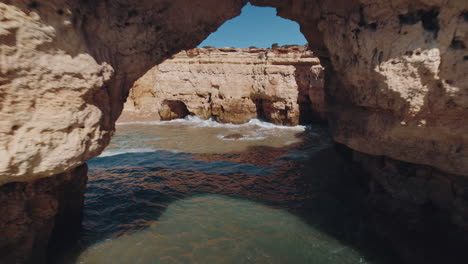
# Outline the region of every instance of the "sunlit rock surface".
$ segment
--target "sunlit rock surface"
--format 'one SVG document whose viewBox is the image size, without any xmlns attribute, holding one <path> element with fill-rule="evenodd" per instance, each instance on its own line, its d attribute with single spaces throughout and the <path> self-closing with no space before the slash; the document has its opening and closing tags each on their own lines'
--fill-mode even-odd
<svg viewBox="0 0 468 264">
<path fill-rule="evenodd" d="M 181 50 L 194 47 L 225 21 L 239 14 L 246 1 L 230 1 L 206 0 L 193 5 L 186 1 L 137 1 L 127 6 L 124 1 L 110 3 L 90 1 L 38 1 L 8 0 L 0 2 L 0 183 L 20 180 L 22 181 L 57 174 L 75 167 L 96 156 L 107 146 L 114 131 L 114 122 L 120 114 L 124 101 L 133 82 L 156 64 Z M 205 15 L 210 10 L 210 16 Z"/>
<path fill-rule="evenodd" d="M 41 1 L 3 0 L 0 7 L 0 183 L 29 180 L 59 174 L 74 168 L 100 154 L 109 143 L 114 127 L 132 84 L 152 67 L 182 50 L 196 47 L 200 42 L 227 20 L 239 14 L 246 0 L 205 0 L 201 1 L 173 0 L 66 1 L 62 0 Z M 311 48 L 326 68 L 325 95 L 330 116 L 329 121 L 334 139 L 355 150 L 372 155 L 379 155 L 406 162 L 428 165 L 447 173 L 468 176 L 468 66 L 468 2 L 458 0 L 403 0 L 397 1 L 371 0 L 294 0 L 288 1 L 266 0 L 252 0 L 252 4 L 277 7 L 280 16 L 297 21 Z M 466 210 L 466 197 L 457 205 Z"/>
<path fill-rule="evenodd" d="M 2 182 L 52 175 L 74 167 L 99 154 L 108 143 L 128 92 L 133 83 L 152 67 L 183 49 L 193 48 L 225 21 L 237 15 L 246 1 L 222 1 L 206 0 L 193 4 L 184 0 L 170 1 L 121 1 L 117 3 L 70 1 L 35 2 L 11 0 L 0 3 L 1 25 L 1 113 L 2 117 L 0 178 Z M 430 165 L 451 173 L 468 175 L 467 120 L 467 63 L 466 44 L 468 40 L 467 4 L 462 1 L 400 1 L 396 3 L 384 1 L 313 1 L 295 0 L 290 2 L 272 1 L 251 1 L 255 4 L 278 7 L 278 14 L 298 22 L 311 48 L 320 59 L 327 72 L 325 93 L 331 114 L 329 119 L 335 140 L 359 151 L 375 155 L 383 155 L 409 162 Z"/>
<path fill-rule="evenodd" d="M 280 1 L 251 1 L 255 4 L 278 7 L 278 15 L 298 22 L 304 35 L 326 69 L 325 89 L 330 115 L 331 130 L 335 140 L 359 151 L 374 155 L 383 155 L 399 160 L 433 166 L 447 172 L 468 176 L 468 61 L 467 52 L 468 36 L 468 2 L 455 0 L 381 1 L 306 1 L 302 0 Z"/>
<path fill-rule="evenodd" d="M 261 118 L 277 124 L 286 125 L 294 125 L 315 119 L 325 119 L 323 83 L 323 68 L 313 53 L 302 46 L 286 46 L 273 49 L 198 48 L 181 52 L 152 69 L 136 82 L 131 90 L 119 122 L 166 120 L 181 118 L 190 114 L 204 119 L 215 118 L 218 122 L 244 123 L 254 118 Z"/>
</svg>

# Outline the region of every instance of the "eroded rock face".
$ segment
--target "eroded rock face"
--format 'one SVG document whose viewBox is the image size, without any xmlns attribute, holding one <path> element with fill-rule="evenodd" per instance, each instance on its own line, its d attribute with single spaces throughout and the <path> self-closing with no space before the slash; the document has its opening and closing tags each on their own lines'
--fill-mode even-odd
<svg viewBox="0 0 468 264">
<path fill-rule="evenodd" d="M 246 0 L 230 1 L 205 0 L 194 3 L 181 0 L 99 2 L 81 1 L 36 1 L 4 0 L 0 5 L 1 25 L 1 58 L 0 92 L 1 96 L 0 181 L 24 180 L 56 174 L 74 167 L 99 154 L 108 143 L 128 92 L 133 82 L 156 64 L 183 49 L 193 48 L 226 20 L 238 15 Z M 370 154 L 387 156 L 404 161 L 429 165 L 451 173 L 468 175 L 467 70 L 467 6 L 463 1 L 422 0 L 416 1 L 306 1 L 302 0 L 284 1 L 251 1 L 255 4 L 278 7 L 278 15 L 297 21 L 310 46 L 327 70 L 326 91 L 332 131 L 336 140 L 356 150 Z"/>
<path fill-rule="evenodd" d="M 108 142 L 128 91 L 132 83 L 150 68 L 181 49 L 193 47 L 226 20 L 238 14 L 245 1 L 221 1 L 208 0 L 189 5 L 186 1 L 122 1 L 118 3 L 65 1 L 29 2 L 16 0 L 2 2 L 2 67 L 1 84 L 2 104 L 1 159 L 0 172 L 2 182 L 51 175 L 73 167 L 99 154 Z M 461 1 L 308 1 L 253 1 L 254 4 L 276 6 L 281 16 L 298 21 L 304 34 L 328 71 L 326 97 L 332 113 L 330 121 L 335 139 L 357 150 L 375 155 L 384 155 L 409 162 L 427 164 L 452 173 L 468 175 L 467 120 L 467 104 L 466 53 L 467 33 L 466 4 Z"/>
<path fill-rule="evenodd" d="M 247 0 L 207 0 L 199 1 L 177 0 L 127 0 L 111 1 L 53 0 L 47 1 L 3 0 L 0 4 L 0 184 L 60 174 L 78 166 L 101 152 L 108 143 L 128 92 L 134 81 L 155 65 L 182 50 L 193 48 L 225 21 L 237 15 Z M 288 0 L 251 0 L 253 4 L 277 7 L 280 16 L 297 21 L 310 46 L 326 69 L 325 90 L 331 128 L 335 140 L 363 153 L 385 156 L 406 162 L 429 165 L 445 173 L 468 176 L 468 52 L 468 2 L 458 0 Z M 24 245 L 16 242 L 14 233 L 1 243 L 10 247 Z M 457 205 L 466 210 L 466 194 Z"/>
<path fill-rule="evenodd" d="M 0 263 L 46 263 L 46 252 L 51 235 L 54 233 L 60 236 L 70 237 L 81 227 L 82 210 L 87 179 L 87 165 L 85 164 L 70 171 L 53 176 L 31 182 L 13 182 L 0 186 Z"/>
<path fill-rule="evenodd" d="M 152 69 L 136 82 L 131 90 L 122 114 L 117 122 L 164 120 L 180 118 L 190 114 L 195 115 L 203 119 L 208 119 L 212 117 L 221 122 L 244 123 L 254 118 L 262 118 L 274 123 L 284 125 L 295 125 L 307 118 L 314 116 L 319 119 L 325 119 L 325 110 L 323 86 L 323 68 L 312 52 L 301 46 L 294 46 L 274 49 L 264 49 L 202 48 L 183 51 Z"/>
<path fill-rule="evenodd" d="M 75 167 L 96 156 L 107 146 L 114 130 L 114 122 L 120 114 L 124 101 L 133 82 L 156 64 L 181 50 L 194 47 L 225 21 L 239 14 L 246 1 L 216 0 L 199 1 L 196 5 L 184 0 L 119 2 L 91 1 L 53 1 L 3 0 L 0 5 L 0 184 L 12 181 L 22 181 L 57 174 Z M 206 14 L 213 6 L 217 8 Z"/>
<path fill-rule="evenodd" d="M 362 153 L 354 152 L 353 159 L 361 169 L 359 173 L 368 175 L 369 187 L 368 203 L 369 211 L 368 219 L 376 233 L 387 241 L 401 258 L 410 263 L 456 263 L 468 257 L 465 247 L 468 242 L 468 205 L 466 197 L 468 190 L 468 179 L 461 176 L 442 172 L 429 166 L 408 163 L 381 156 L 375 156 Z"/>
<path fill-rule="evenodd" d="M 100 152 L 100 145 L 107 142 L 113 131 L 101 129 L 101 120 L 104 114 L 90 98 L 95 94 L 101 93 L 106 83 L 111 77 L 113 70 L 107 62 L 98 63 L 88 52 L 81 33 L 75 29 L 68 9 L 64 10 L 62 15 L 58 15 L 56 11 L 43 14 L 34 11 L 55 8 L 53 3 L 36 4 L 35 8 L 27 7 L 25 3 L 17 2 L 18 6 L 8 5 L 0 3 L 0 155 L 0 183 L 16 180 L 18 175 L 22 178 L 32 178 L 36 175 L 49 175 L 62 172 L 83 163 L 84 159 L 92 158 Z"/>
<path fill-rule="evenodd" d="M 309 1 L 297 0 L 287 1 L 253 1 L 257 5 L 272 5 L 277 7 L 279 15 L 299 22 L 312 50 L 316 51 L 326 69 L 326 95 L 330 113 L 331 130 L 336 141 L 343 143 L 355 150 L 374 155 L 384 155 L 398 160 L 434 166 L 444 171 L 468 176 L 468 78 L 464 77 L 468 74 L 468 23 L 467 16 L 468 4 L 464 1 L 421 0 L 417 1 Z"/>
</svg>

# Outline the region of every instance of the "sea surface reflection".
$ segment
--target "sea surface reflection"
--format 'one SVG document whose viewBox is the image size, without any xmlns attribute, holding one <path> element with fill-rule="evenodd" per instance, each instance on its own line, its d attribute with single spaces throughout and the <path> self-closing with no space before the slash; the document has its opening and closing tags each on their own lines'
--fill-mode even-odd
<svg viewBox="0 0 468 264">
<path fill-rule="evenodd" d="M 145 124 L 130 124 L 119 126 L 110 148 L 101 156 L 90 161 L 89 183 L 86 195 L 83 227 L 77 244 L 67 246 L 52 258 L 54 263 L 299 263 L 396 263 L 391 254 L 366 228 L 364 211 L 362 207 L 365 191 L 350 173 L 351 167 L 336 151 L 324 127 L 306 127 L 285 128 L 259 122 L 238 126 L 217 124 L 211 121 L 183 120 L 182 121 Z M 250 135 L 250 139 L 224 139 L 224 135 L 235 133 Z"/>
</svg>

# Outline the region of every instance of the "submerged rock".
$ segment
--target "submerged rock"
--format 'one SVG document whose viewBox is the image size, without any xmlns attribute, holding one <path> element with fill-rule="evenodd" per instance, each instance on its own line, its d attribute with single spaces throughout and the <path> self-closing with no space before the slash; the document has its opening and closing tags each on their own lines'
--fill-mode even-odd
<svg viewBox="0 0 468 264">
<path fill-rule="evenodd" d="M 234 134 L 230 134 L 223 137 L 223 138 L 228 139 L 240 139 L 244 137 L 244 135 L 237 133 L 232 133 Z"/>
</svg>

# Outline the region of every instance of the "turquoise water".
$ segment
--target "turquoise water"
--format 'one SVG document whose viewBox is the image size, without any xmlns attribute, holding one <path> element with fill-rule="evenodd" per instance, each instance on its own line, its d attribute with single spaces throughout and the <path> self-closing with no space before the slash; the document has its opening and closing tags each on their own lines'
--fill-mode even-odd
<svg viewBox="0 0 468 264">
<path fill-rule="evenodd" d="M 198 195 L 171 203 L 157 221 L 146 229 L 98 244 L 81 255 L 79 263 L 262 263 L 367 263 L 359 252 L 350 247 L 344 245 L 335 239 L 311 227 L 295 215 L 283 210 L 273 208 L 256 202 L 210 194 L 208 195 Z"/>
<path fill-rule="evenodd" d="M 335 263 L 394 263 L 392 254 L 367 231 L 363 208 L 364 191 L 350 173 L 351 167 L 335 150 L 325 128 L 319 127 L 280 127 L 254 120 L 246 125 L 223 125 L 210 121 L 189 119 L 169 122 L 122 124 L 117 126 L 117 133 L 108 149 L 99 157 L 89 161 L 89 183 L 86 195 L 83 228 L 78 243 L 67 247 L 55 259 L 56 263 L 227 263 Z M 243 135 L 237 139 L 224 138 L 232 133 Z"/>
</svg>

